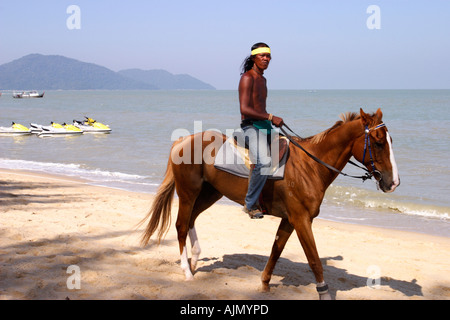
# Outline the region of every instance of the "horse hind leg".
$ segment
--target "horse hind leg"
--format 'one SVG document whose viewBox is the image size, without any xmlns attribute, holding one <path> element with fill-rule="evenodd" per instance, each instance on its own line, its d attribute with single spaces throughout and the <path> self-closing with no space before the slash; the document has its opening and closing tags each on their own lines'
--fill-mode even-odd
<svg viewBox="0 0 450 320">
<path fill-rule="evenodd" d="M 195 272 L 196 267 L 201 251 L 196 231 L 195 226 L 189 229 L 189 236 L 191 244 L 191 253 L 192 255 L 190 264 L 191 272 Z"/>
<path fill-rule="evenodd" d="M 188 259 L 188 254 L 186 246 L 186 240 L 188 233 L 188 229 L 190 216 L 192 211 L 192 204 L 187 203 L 183 203 L 182 199 L 180 197 L 180 204 L 176 226 L 178 237 L 179 246 L 180 252 L 180 266 L 184 273 L 186 281 L 189 281 L 194 279 L 190 266 Z"/>
<path fill-rule="evenodd" d="M 181 258 L 180 259 L 180 265 L 185 275 L 186 281 L 190 281 L 194 279 L 193 272 L 195 270 L 201 250 L 198 239 L 196 230 L 194 225 L 195 221 L 199 214 L 208 208 L 223 196 L 207 182 L 203 183 L 201 188 L 197 195 L 190 195 L 189 197 L 179 196 L 180 202 L 176 225 Z M 191 242 L 191 250 L 192 256 L 190 264 L 186 245 L 186 241 L 188 234 Z M 191 201 L 195 198 L 195 202 Z"/>
<path fill-rule="evenodd" d="M 208 183 L 204 182 L 202 186 L 202 190 L 197 198 L 192 211 L 189 232 L 189 236 L 191 244 L 191 250 L 192 256 L 190 265 L 192 273 L 195 271 L 201 250 L 197 234 L 195 227 L 195 221 L 198 216 L 221 198 L 222 194 L 220 193 L 213 187 Z"/>
</svg>

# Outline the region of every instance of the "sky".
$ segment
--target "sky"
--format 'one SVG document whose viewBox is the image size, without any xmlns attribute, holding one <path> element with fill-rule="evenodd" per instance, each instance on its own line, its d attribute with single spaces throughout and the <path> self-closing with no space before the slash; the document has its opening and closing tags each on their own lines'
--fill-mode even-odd
<svg viewBox="0 0 450 320">
<path fill-rule="evenodd" d="M 257 42 L 266 42 L 272 49 L 272 60 L 266 74 L 269 89 L 450 89 L 450 0 L 278 0 L 238 1 L 192 0 L 186 1 L 164 0 L 130 0 L 126 1 L 86 0 L 42 0 L 38 1 L 2 0 L 0 4 L 0 65 L 32 53 L 63 56 L 104 66 L 114 71 L 132 68 L 149 69 L 164 69 L 174 74 L 189 74 L 222 90 L 236 90 L 239 82 L 241 62 L 250 54 L 250 47 Z M 79 8 L 79 13 L 69 9 L 74 4 Z"/>
</svg>

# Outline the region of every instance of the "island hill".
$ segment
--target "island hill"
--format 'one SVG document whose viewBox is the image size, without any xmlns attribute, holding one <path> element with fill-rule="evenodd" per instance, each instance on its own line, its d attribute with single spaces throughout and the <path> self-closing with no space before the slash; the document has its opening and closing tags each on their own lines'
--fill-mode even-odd
<svg viewBox="0 0 450 320">
<path fill-rule="evenodd" d="M 215 90 L 214 87 L 187 74 L 175 75 L 163 70 L 148 70 L 132 69 L 116 72 L 95 64 L 83 62 L 62 56 L 52 55 L 31 54 L 0 66 L 0 90 L 22 90 L 36 88 L 40 90 L 151 90 Z"/>
</svg>

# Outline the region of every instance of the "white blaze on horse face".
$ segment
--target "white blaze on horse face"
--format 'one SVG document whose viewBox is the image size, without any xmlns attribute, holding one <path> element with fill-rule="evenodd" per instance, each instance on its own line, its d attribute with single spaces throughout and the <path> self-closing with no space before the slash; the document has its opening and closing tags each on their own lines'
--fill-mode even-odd
<svg viewBox="0 0 450 320">
<path fill-rule="evenodd" d="M 390 160 L 392 168 L 392 178 L 393 183 L 390 190 L 391 192 L 395 190 L 396 188 L 400 183 L 397 165 L 395 159 L 393 150 L 390 136 L 388 132 L 386 132 L 386 137 L 389 147 L 390 156 Z"/>
</svg>

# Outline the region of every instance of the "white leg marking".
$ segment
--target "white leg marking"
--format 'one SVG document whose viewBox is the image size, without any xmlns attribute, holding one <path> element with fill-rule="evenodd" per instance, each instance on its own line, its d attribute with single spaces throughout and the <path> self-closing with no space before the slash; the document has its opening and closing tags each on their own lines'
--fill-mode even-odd
<svg viewBox="0 0 450 320">
<path fill-rule="evenodd" d="M 181 267 L 185 274 L 186 279 L 184 280 L 189 281 L 190 281 L 194 279 L 193 275 L 190 269 L 186 247 L 187 246 L 185 246 L 181 255 Z"/>
<path fill-rule="evenodd" d="M 193 228 L 189 230 L 189 236 L 191 244 L 191 251 L 192 255 L 191 262 L 191 270 L 194 271 L 196 267 L 199 256 L 201 252 L 201 250 L 198 239 L 195 227 L 193 227 Z"/>
<path fill-rule="evenodd" d="M 399 177 L 397 165 L 395 159 L 393 150 L 390 136 L 388 132 L 386 132 L 386 138 L 389 146 L 390 154 L 390 160 L 392 168 L 393 180 L 393 184 L 391 188 L 391 191 L 394 191 L 397 186 L 398 186 L 400 182 Z"/>
</svg>

